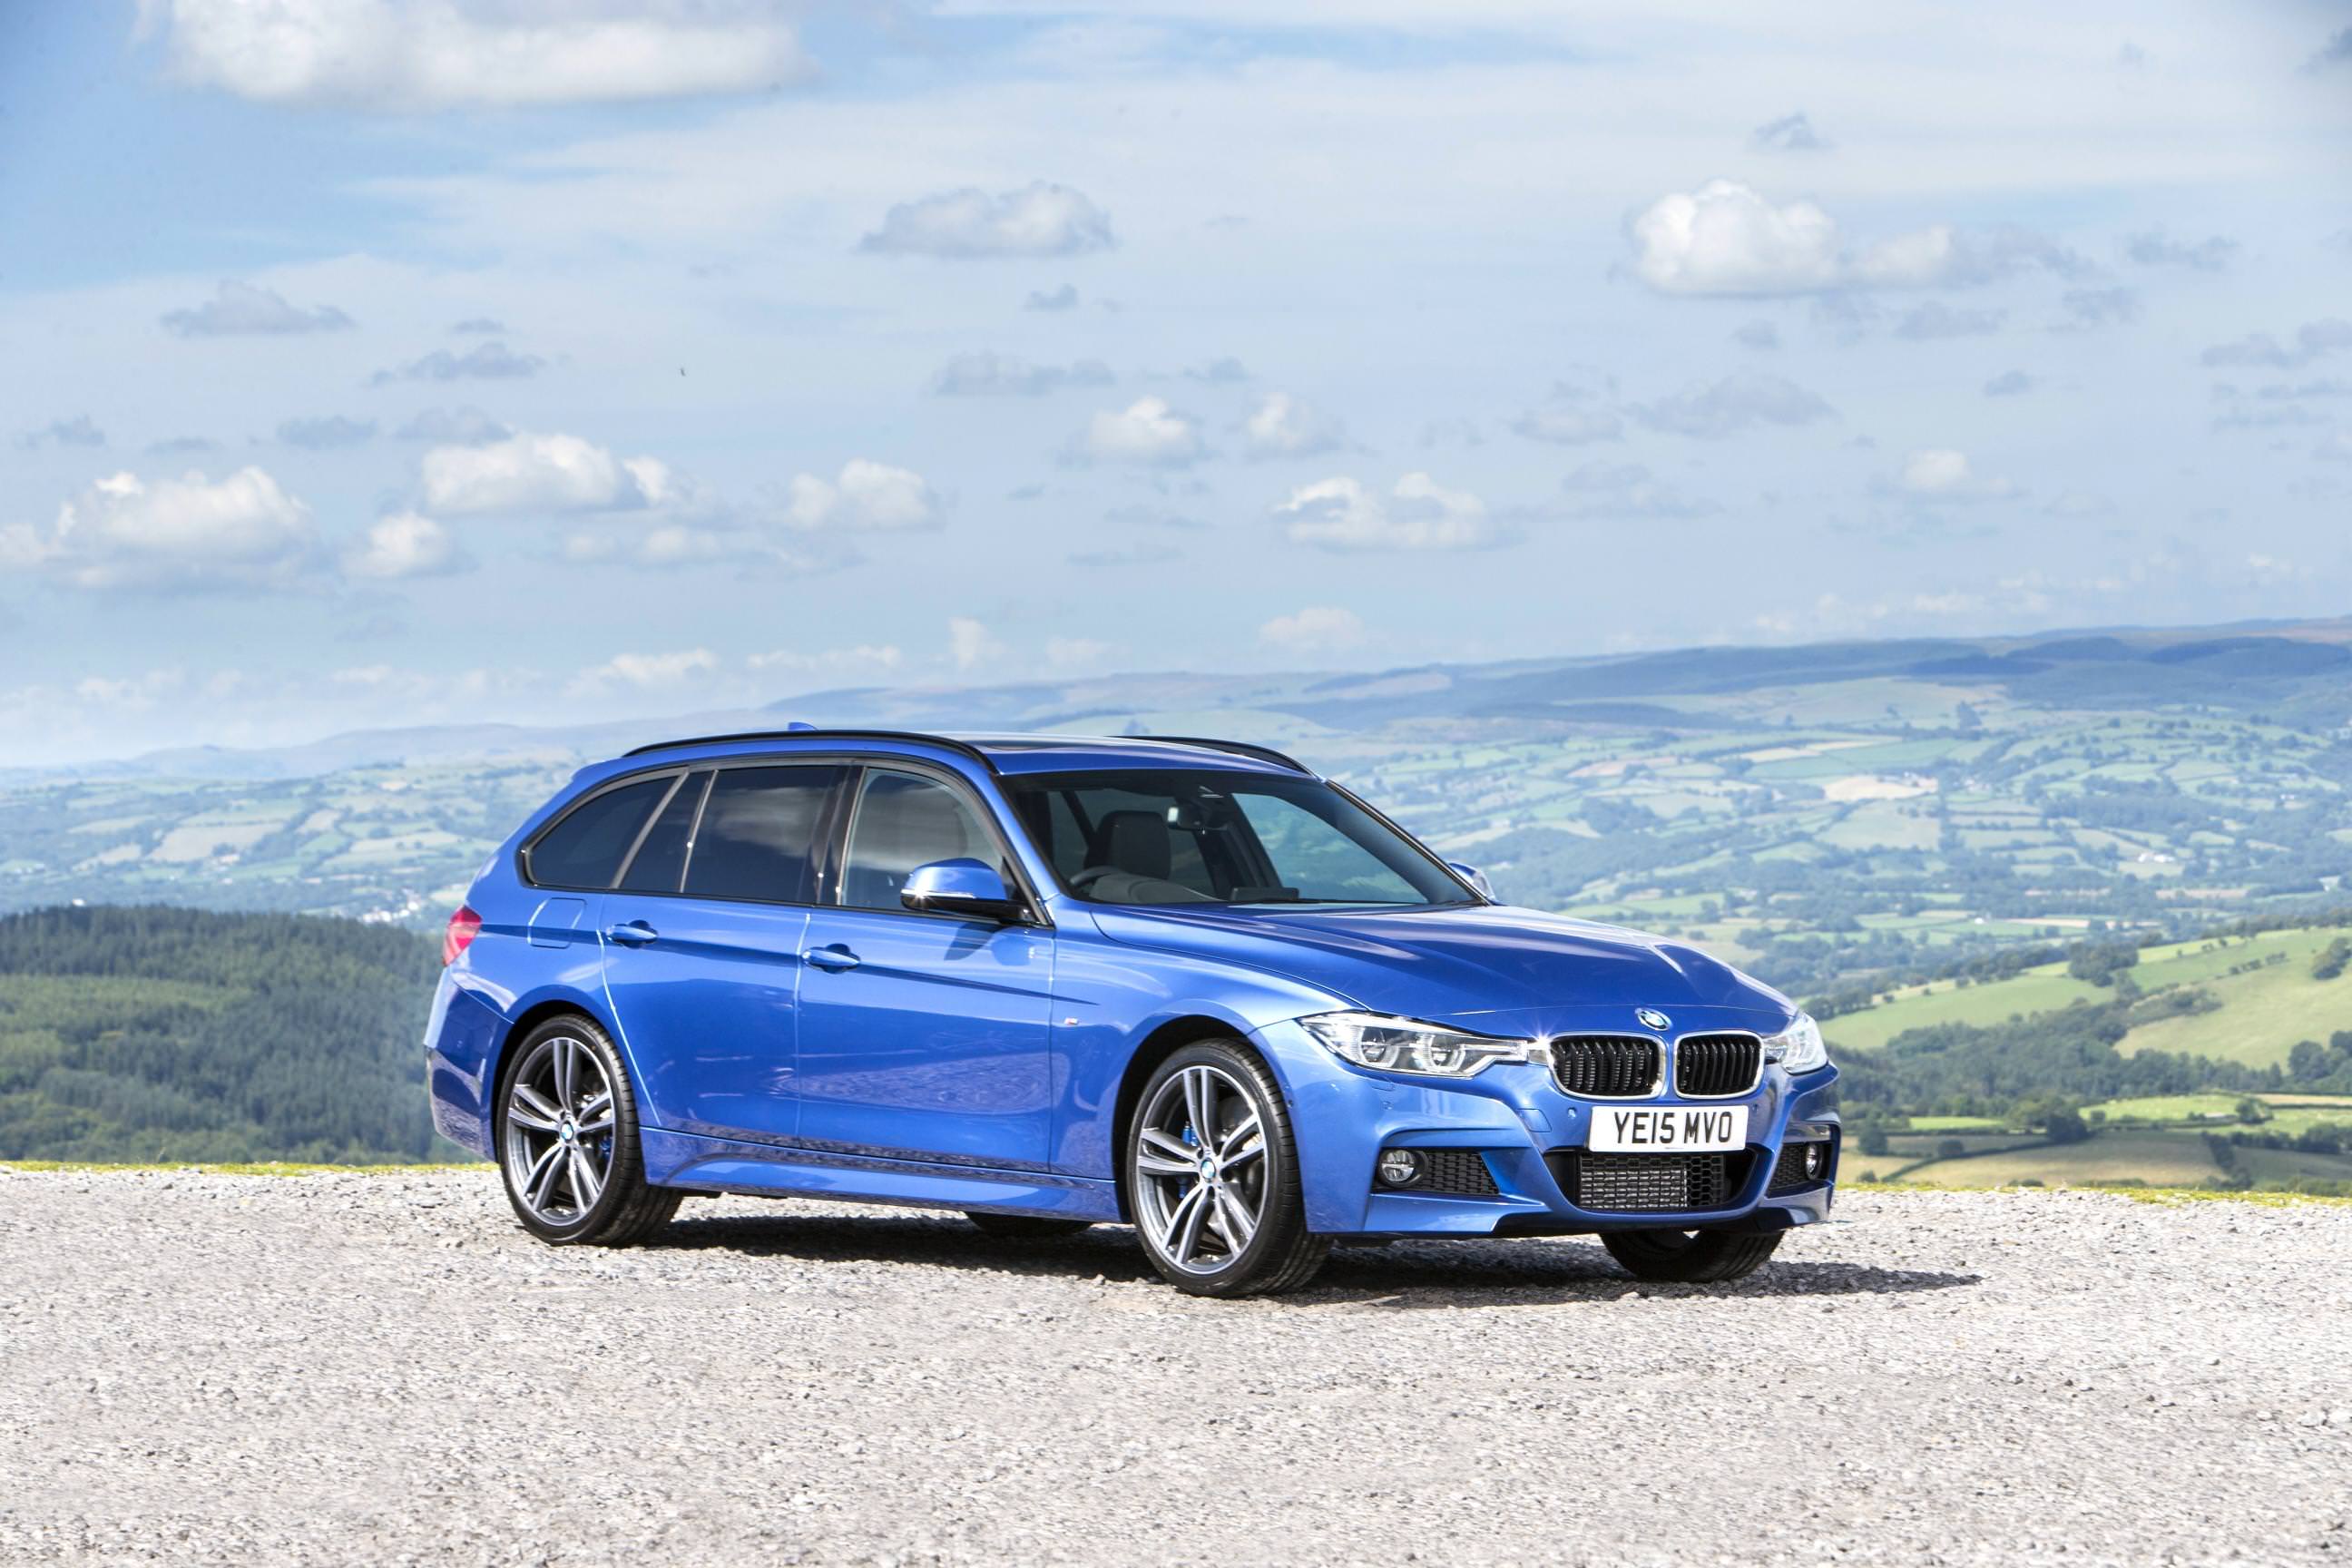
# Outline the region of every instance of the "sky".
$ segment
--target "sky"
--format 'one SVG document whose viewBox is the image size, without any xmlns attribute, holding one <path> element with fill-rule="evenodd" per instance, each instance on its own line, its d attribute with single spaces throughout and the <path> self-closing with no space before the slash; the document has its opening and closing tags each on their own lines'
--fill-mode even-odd
<svg viewBox="0 0 2352 1568">
<path fill-rule="evenodd" d="M 725 708 L 836 687 L 1071 679 L 1129 670 L 1342 669 L 1674 647 L 2346 614 L 2352 592 L 2352 5 L 1985 4 L 1226 0 L 876 5 L 516 0 L 23 0 L 0 18 L 0 764 L 64 763 L 190 743 L 273 744 L 381 724 L 582 720 Z"/>
</svg>

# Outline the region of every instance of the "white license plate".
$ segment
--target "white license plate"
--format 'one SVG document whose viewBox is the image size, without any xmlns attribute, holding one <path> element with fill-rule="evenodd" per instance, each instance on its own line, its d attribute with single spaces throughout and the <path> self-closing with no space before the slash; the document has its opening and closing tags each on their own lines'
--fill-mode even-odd
<svg viewBox="0 0 2352 1568">
<path fill-rule="evenodd" d="M 1595 1151 L 1615 1152 L 1699 1152 L 1737 1151 L 1745 1145 L 1748 1107 L 1741 1105 L 1715 1107 L 1594 1108 L 1587 1146 Z"/>
</svg>

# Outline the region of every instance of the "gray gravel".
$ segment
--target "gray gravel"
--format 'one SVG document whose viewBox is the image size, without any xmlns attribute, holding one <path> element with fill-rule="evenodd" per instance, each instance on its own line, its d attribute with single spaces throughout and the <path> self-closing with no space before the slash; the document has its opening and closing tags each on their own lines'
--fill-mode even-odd
<svg viewBox="0 0 2352 1568">
<path fill-rule="evenodd" d="M 1041 1245 L 990 1240 L 952 1216 L 813 1204 L 694 1202 L 657 1245 L 625 1253 L 544 1248 L 516 1229 L 488 1173 L 274 1178 L 0 1171 L 0 1562 L 399 1563 L 2346 1563 L 2352 1551 L 2352 1205 L 2147 1205 L 2086 1193 L 1849 1196 L 1839 1225 L 1793 1237 L 1763 1272 L 1736 1288 L 1634 1288 L 1589 1240 L 1416 1245 L 1342 1252 L 1313 1290 L 1275 1302 L 1202 1303 L 1151 1281 L 1123 1229 Z"/>
</svg>

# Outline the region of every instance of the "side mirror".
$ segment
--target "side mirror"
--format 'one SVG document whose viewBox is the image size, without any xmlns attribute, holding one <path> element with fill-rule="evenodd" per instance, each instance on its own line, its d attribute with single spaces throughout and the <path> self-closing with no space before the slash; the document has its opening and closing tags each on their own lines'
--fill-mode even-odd
<svg viewBox="0 0 2352 1568">
<path fill-rule="evenodd" d="M 1465 863 L 1447 861 L 1448 868 L 1469 883 L 1482 896 L 1491 900 L 1496 898 L 1486 876 L 1477 868 Z"/>
<path fill-rule="evenodd" d="M 949 914 L 1007 923 L 1020 920 L 1025 913 L 1024 904 L 1011 894 L 999 872 L 978 859 L 959 858 L 919 865 L 909 875 L 900 892 L 900 901 L 906 908 L 921 912 Z"/>
</svg>

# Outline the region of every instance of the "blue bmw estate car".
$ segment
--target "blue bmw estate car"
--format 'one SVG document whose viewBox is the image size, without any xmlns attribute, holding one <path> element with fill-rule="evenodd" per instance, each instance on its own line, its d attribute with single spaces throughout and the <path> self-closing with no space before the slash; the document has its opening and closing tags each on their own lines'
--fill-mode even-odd
<svg viewBox="0 0 2352 1568">
<path fill-rule="evenodd" d="M 1598 1234 L 1621 1265 L 1647 1280 L 1727 1281 L 1758 1268 L 1789 1228 L 1828 1217 L 1842 1134 L 1822 1035 L 1785 997 L 1688 945 L 1496 903 L 1475 870 L 1445 862 L 1345 789 L 1275 751 L 1230 742 L 808 730 L 660 743 L 585 769 L 490 858 L 448 923 L 426 1047 L 438 1131 L 498 1163 L 520 1222 L 547 1242 L 621 1245 L 646 1237 L 696 1192 L 805 1196 L 950 1208 L 1003 1237 L 1049 1237 L 1100 1222 L 1131 1223 L 1155 1268 L 1182 1290 L 1226 1297 L 1299 1287 L 1339 1240 Z"/>
</svg>

